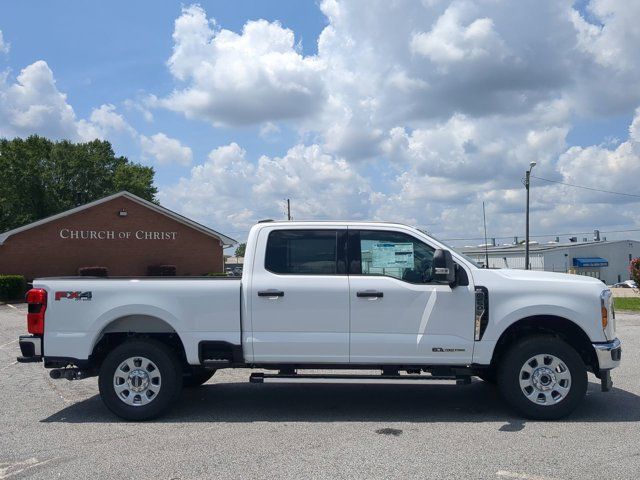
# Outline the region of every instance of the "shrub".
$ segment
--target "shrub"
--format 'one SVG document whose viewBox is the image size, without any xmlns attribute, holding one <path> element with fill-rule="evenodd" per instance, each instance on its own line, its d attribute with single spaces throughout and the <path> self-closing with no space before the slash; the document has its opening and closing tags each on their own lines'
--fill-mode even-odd
<svg viewBox="0 0 640 480">
<path fill-rule="evenodd" d="M 164 276 L 176 276 L 177 274 L 177 269 L 175 265 L 161 265 L 161 275 Z"/>
<path fill-rule="evenodd" d="M 21 275 L 0 275 L 0 300 L 14 300 L 22 298 L 25 293 L 26 285 L 24 277 Z"/>
<path fill-rule="evenodd" d="M 95 266 L 89 266 L 87 267 L 80 267 L 78 270 L 78 276 L 104 277 L 108 277 L 108 271 L 107 267 Z"/>
<path fill-rule="evenodd" d="M 635 281 L 638 286 L 640 286 L 640 257 L 634 259 L 630 262 L 629 271 L 630 269 L 631 278 Z"/>
<path fill-rule="evenodd" d="M 177 269 L 175 265 L 151 265 L 147 267 L 147 276 L 176 276 Z"/>
<path fill-rule="evenodd" d="M 229 275 L 228 274 L 224 272 L 212 272 L 204 274 L 204 276 L 208 276 L 213 277 L 221 276 L 225 277 Z"/>
</svg>

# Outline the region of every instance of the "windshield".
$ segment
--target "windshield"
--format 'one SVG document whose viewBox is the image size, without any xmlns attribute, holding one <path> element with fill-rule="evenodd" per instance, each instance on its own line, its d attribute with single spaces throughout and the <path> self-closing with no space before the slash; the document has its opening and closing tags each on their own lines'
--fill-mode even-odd
<svg viewBox="0 0 640 480">
<path fill-rule="evenodd" d="M 429 232 L 425 230 L 417 228 L 418 230 L 433 239 L 441 243 L 454 252 L 462 257 L 477 268 L 482 268 L 482 266 L 478 264 L 475 260 L 463 253 L 455 247 L 451 246 L 446 242 L 438 238 Z"/>
</svg>

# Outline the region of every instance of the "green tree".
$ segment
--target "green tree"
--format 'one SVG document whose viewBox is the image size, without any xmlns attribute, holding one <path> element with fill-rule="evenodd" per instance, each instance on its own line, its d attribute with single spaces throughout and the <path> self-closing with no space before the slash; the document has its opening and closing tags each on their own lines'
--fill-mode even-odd
<svg viewBox="0 0 640 480">
<path fill-rule="evenodd" d="M 243 243 L 239 244 L 235 251 L 235 256 L 238 257 L 244 257 L 246 248 L 246 243 Z"/>
<path fill-rule="evenodd" d="M 34 135 L 24 139 L 0 139 L 0 232 L 17 227 L 123 190 L 128 191 L 147 200 L 156 202 L 157 189 L 153 186 L 154 168 L 132 163 L 125 157 L 115 155 L 109 142 L 97 140 L 85 143 L 75 143 L 67 141 L 54 141 Z"/>
</svg>

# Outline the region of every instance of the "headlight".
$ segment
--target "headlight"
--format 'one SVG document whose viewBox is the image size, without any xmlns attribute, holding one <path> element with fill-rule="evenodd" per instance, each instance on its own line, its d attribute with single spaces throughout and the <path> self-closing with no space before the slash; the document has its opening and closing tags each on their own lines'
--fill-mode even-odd
<svg viewBox="0 0 640 480">
<path fill-rule="evenodd" d="M 475 292 L 475 332 L 474 339 L 477 341 L 481 340 L 488 323 L 488 290 L 484 287 L 476 287 Z"/>
<path fill-rule="evenodd" d="M 611 300 L 612 292 L 608 289 L 602 291 L 600 295 L 601 305 L 601 316 L 602 328 L 605 329 L 607 328 L 609 321 L 609 312 L 612 308 Z"/>
</svg>

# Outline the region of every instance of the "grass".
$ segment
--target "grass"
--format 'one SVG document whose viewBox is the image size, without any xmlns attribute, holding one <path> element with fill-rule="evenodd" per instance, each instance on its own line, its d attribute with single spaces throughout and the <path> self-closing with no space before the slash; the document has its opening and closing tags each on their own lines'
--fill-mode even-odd
<svg viewBox="0 0 640 480">
<path fill-rule="evenodd" d="M 640 298 L 634 297 L 614 297 L 614 309 L 619 310 L 640 311 Z"/>
</svg>

